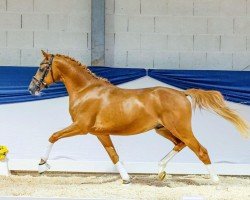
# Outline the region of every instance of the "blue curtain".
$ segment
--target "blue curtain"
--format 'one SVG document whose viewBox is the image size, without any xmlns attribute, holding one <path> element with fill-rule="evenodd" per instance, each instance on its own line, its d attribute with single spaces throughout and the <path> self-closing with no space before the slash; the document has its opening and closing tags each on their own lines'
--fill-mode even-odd
<svg viewBox="0 0 250 200">
<path fill-rule="evenodd" d="M 4 104 L 22 102 L 32 101 L 46 99 L 61 97 L 68 95 L 66 89 L 62 83 L 57 83 L 53 85 L 47 89 L 43 90 L 42 96 L 37 97 L 31 96 L 28 90 L 28 86 L 31 80 L 32 76 L 34 76 L 38 68 L 36 67 L 0 67 L 0 104 Z M 111 83 L 115 84 L 119 84 L 131 81 L 137 79 L 146 75 L 146 69 L 121 68 L 99 67 L 89 67 L 91 71 L 102 77 L 107 78 Z"/>
<path fill-rule="evenodd" d="M 250 72 L 228 71 L 216 71 L 194 70 L 172 70 L 148 69 L 148 76 L 168 84 L 182 89 L 195 88 L 210 90 L 219 90 L 224 95 L 225 99 L 231 101 L 248 105 L 250 105 Z M 46 99 L 67 96 L 67 91 L 62 83 L 55 84 L 43 91 L 43 95 L 38 97 L 31 96 L 27 89 L 33 75 L 36 73 L 37 67 L 0 67 L 0 104 L 14 103 Z M 91 71 L 102 77 L 107 78 L 112 83 L 116 85 L 134 80 L 144 76 L 147 74 L 145 69 L 131 68 L 121 68 L 99 67 L 89 67 Z"/>
<path fill-rule="evenodd" d="M 170 70 L 152 69 L 148 71 L 148 75 L 153 78 L 168 84 L 182 89 L 197 88 L 208 90 L 219 90 L 224 96 L 226 100 L 243 104 L 250 105 L 250 71 L 233 71 L 201 70 Z"/>
</svg>

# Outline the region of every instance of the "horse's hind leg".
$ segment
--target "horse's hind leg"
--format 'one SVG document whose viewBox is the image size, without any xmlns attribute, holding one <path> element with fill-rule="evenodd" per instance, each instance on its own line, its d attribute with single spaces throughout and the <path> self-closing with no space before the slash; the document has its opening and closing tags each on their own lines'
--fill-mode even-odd
<svg viewBox="0 0 250 200">
<path fill-rule="evenodd" d="M 201 161 L 205 164 L 208 171 L 213 182 L 217 183 L 218 181 L 219 183 L 219 179 L 217 175 L 213 169 L 211 164 L 210 157 L 209 157 L 207 149 L 202 146 L 194 136 L 186 139 L 184 139 L 185 144 L 196 154 Z"/>
<path fill-rule="evenodd" d="M 184 118 L 181 122 L 183 122 L 175 126 L 173 123 L 172 126 L 166 122 L 164 125 L 166 125 L 171 131 L 171 133 L 180 140 L 185 143 L 185 145 L 189 147 L 198 157 L 206 166 L 211 178 L 213 181 L 214 182 L 218 182 L 219 180 L 218 176 L 217 175 L 214 171 L 212 167 L 211 162 L 209 157 L 208 152 L 198 141 L 193 134 L 191 127 L 191 124 L 186 122 Z"/>
<path fill-rule="evenodd" d="M 166 174 L 166 171 L 165 173 L 167 163 L 179 152 L 185 147 L 186 147 L 185 143 L 184 143 L 179 139 L 176 137 L 168 130 L 164 127 L 160 127 L 162 128 L 157 128 L 155 129 L 158 134 L 169 140 L 173 142 L 175 146 L 174 147 L 167 155 L 163 157 L 159 163 L 159 169 L 158 176 L 160 180 L 163 180 L 165 178 Z"/>
<path fill-rule="evenodd" d="M 102 144 L 105 149 L 107 152 L 110 158 L 116 167 L 120 174 L 123 180 L 123 183 L 126 184 L 130 183 L 130 178 L 126 170 L 123 166 L 119 161 L 119 157 L 114 147 L 110 137 L 109 135 L 99 135 L 101 136 L 97 136 L 97 137 Z"/>
</svg>

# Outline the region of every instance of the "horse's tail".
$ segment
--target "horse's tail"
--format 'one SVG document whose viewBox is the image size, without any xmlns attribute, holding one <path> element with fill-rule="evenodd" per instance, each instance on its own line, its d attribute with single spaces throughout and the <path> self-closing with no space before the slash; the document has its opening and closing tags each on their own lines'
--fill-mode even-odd
<svg viewBox="0 0 250 200">
<path fill-rule="evenodd" d="M 242 136 L 246 137 L 250 137 L 250 127 L 248 123 L 242 118 L 233 110 L 227 106 L 221 93 L 217 91 L 212 90 L 208 91 L 197 89 L 189 89 L 183 92 L 185 93 L 185 94 L 192 97 L 192 104 L 194 109 L 198 106 L 201 110 L 201 108 L 208 109 L 212 110 L 225 119 L 231 122 L 241 134 Z"/>
</svg>

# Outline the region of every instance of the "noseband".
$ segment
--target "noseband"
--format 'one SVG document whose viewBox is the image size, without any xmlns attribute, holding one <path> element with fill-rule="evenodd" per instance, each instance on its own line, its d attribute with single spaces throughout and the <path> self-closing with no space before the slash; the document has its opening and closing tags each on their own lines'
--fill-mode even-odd
<svg viewBox="0 0 250 200">
<path fill-rule="evenodd" d="M 39 80 L 34 76 L 33 75 L 33 79 L 35 82 L 36 88 L 39 89 L 40 89 L 41 85 L 42 85 L 46 88 L 48 88 L 48 86 L 44 81 L 45 77 L 48 75 L 49 71 L 51 71 L 51 75 L 53 82 L 55 82 L 54 80 L 52 68 L 53 58 L 54 60 L 54 55 L 52 54 L 50 58 L 49 62 L 45 62 L 41 63 L 41 65 L 43 64 L 47 64 L 46 67 L 46 68 L 40 80 Z"/>
</svg>

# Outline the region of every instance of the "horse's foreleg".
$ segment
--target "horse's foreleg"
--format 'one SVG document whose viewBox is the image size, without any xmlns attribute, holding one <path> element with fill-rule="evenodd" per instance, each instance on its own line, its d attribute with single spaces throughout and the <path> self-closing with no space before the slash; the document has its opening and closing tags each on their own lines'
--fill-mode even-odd
<svg viewBox="0 0 250 200">
<path fill-rule="evenodd" d="M 123 183 L 126 184 L 130 183 L 130 178 L 126 170 L 122 164 L 119 160 L 119 157 L 115 149 L 111 140 L 110 136 L 104 135 L 106 136 L 97 136 L 99 140 L 100 141 L 107 152 L 110 158 L 116 167 L 120 174 L 123 180 Z"/>
<path fill-rule="evenodd" d="M 81 134 L 81 132 L 77 125 L 73 123 L 73 124 L 64 129 L 53 134 L 49 139 L 49 144 L 48 144 L 46 149 L 45 152 L 41 158 L 38 169 L 39 173 L 42 173 L 48 170 L 50 167 L 47 163 L 47 161 L 49 157 L 51 151 L 54 143 L 60 139 L 67 137 L 70 137 L 76 135 Z"/>
</svg>

